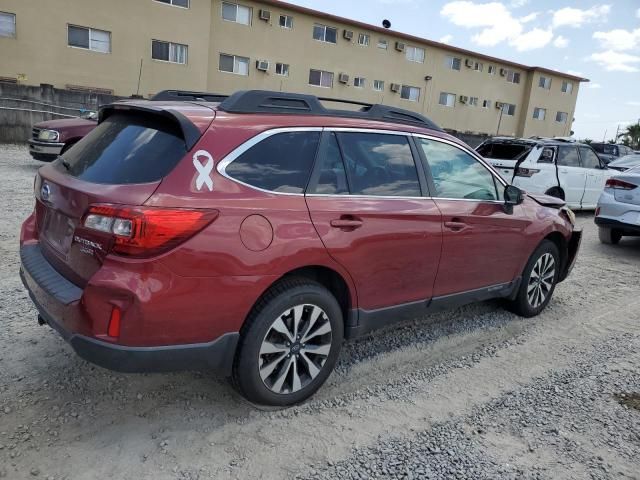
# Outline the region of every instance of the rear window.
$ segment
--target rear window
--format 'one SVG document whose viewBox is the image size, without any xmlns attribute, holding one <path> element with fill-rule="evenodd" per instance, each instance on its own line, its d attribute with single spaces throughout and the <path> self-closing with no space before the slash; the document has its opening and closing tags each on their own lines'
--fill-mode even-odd
<svg viewBox="0 0 640 480">
<path fill-rule="evenodd" d="M 478 147 L 477 151 L 482 157 L 490 159 L 513 160 L 519 160 L 525 157 L 531 150 L 533 146 L 524 144 L 512 143 L 498 143 L 488 142 Z"/>
<path fill-rule="evenodd" d="M 73 147 L 64 153 L 56 165 L 59 170 L 85 181 L 103 184 L 130 184 L 156 182 L 166 176 L 185 155 L 187 151 L 185 143 L 178 125 L 161 117 L 129 113 L 127 114 L 115 114 L 109 117 Z"/>
</svg>

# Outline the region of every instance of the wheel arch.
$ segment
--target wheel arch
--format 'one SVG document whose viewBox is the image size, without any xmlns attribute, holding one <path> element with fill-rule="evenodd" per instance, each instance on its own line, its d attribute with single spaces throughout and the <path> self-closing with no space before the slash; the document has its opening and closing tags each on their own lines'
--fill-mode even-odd
<svg viewBox="0 0 640 480">
<path fill-rule="evenodd" d="M 568 257 L 568 241 L 562 233 L 558 231 L 552 231 L 545 236 L 542 241 L 547 240 L 555 244 L 560 254 L 561 258 L 561 267 L 560 271 L 562 272 L 565 270 Z"/>
</svg>

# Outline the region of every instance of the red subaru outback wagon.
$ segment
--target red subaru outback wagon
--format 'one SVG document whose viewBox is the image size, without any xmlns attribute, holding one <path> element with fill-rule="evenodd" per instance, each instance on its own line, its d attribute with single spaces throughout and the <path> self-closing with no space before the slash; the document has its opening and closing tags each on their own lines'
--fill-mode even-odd
<svg viewBox="0 0 640 480">
<path fill-rule="evenodd" d="M 439 309 L 492 298 L 504 298 L 512 311 L 527 317 L 539 314 L 548 304 L 557 283 L 565 279 L 574 264 L 581 237 L 572 213 L 557 199 L 527 194 L 505 183 L 496 171 L 468 147 L 417 113 L 380 105 L 363 106 L 360 111 L 329 109 L 314 96 L 261 91 L 243 91 L 219 103 L 131 101 L 102 108 L 98 127 L 54 162 L 41 168 L 35 180 L 35 210 L 21 227 L 21 276 L 39 312 L 39 321 L 53 327 L 81 357 L 100 366 L 124 372 L 212 369 L 229 376 L 243 396 L 259 404 L 295 405 L 313 394 L 331 374 L 343 342 L 399 320 L 414 318 Z"/>
</svg>

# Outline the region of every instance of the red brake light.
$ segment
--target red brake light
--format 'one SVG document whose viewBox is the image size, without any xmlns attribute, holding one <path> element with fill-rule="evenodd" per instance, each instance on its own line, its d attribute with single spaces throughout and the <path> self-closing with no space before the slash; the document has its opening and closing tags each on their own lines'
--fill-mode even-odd
<svg viewBox="0 0 640 480">
<path fill-rule="evenodd" d="M 637 185 L 617 179 L 611 178 L 606 181 L 605 188 L 609 188 L 625 190 L 632 190 L 638 187 L 637 186 Z"/>
<path fill-rule="evenodd" d="M 92 205 L 82 220 L 84 227 L 110 235 L 113 239 L 113 246 L 111 251 L 125 256 L 144 257 L 155 255 L 167 251 L 190 238 L 209 224 L 218 216 L 218 210 L 184 209 L 122 206 L 116 205 Z"/>
</svg>

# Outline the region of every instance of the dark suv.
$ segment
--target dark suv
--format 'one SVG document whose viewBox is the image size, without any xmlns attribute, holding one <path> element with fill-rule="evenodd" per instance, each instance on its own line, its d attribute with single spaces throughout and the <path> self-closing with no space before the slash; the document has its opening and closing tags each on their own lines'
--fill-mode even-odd
<svg viewBox="0 0 640 480">
<path fill-rule="evenodd" d="M 22 278 L 40 314 L 38 319 L 56 329 L 81 357 L 104 367 L 125 372 L 212 368 L 232 377 L 237 389 L 250 400 L 261 404 L 290 405 L 308 398 L 330 376 L 343 342 L 388 324 L 425 315 L 439 309 L 492 298 L 503 298 L 513 311 L 527 317 L 539 314 L 550 300 L 557 282 L 564 280 L 573 266 L 581 237 L 572 214 L 559 199 L 525 194 L 508 183 L 471 149 L 419 114 L 380 105 L 365 106 L 359 111 L 329 110 L 314 96 L 257 91 L 236 92 L 221 103 L 127 101 L 102 108 L 98 127 L 53 163 L 42 167 L 35 180 L 35 212 L 23 223 L 20 246 Z"/>
<path fill-rule="evenodd" d="M 632 149 L 624 145 L 605 143 L 590 143 L 591 147 L 595 150 L 604 163 L 607 164 L 620 158 L 634 153 Z"/>
</svg>

